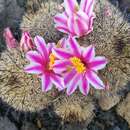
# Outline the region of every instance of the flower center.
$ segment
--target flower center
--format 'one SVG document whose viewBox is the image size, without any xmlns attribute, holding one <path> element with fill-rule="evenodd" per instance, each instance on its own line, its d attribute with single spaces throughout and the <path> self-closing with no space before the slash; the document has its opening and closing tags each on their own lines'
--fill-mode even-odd
<svg viewBox="0 0 130 130">
<path fill-rule="evenodd" d="M 76 57 L 72 57 L 71 59 L 70 57 L 70 60 L 73 65 L 78 73 L 83 73 L 86 69 L 85 65 L 84 65 L 80 59 Z"/>
<path fill-rule="evenodd" d="M 78 12 L 79 11 L 79 7 L 78 3 L 76 3 L 75 8 L 75 12 Z"/>
<path fill-rule="evenodd" d="M 55 61 L 55 57 L 53 53 L 51 53 L 49 57 L 50 60 L 49 65 L 49 70 L 52 70 L 52 67 Z"/>
</svg>

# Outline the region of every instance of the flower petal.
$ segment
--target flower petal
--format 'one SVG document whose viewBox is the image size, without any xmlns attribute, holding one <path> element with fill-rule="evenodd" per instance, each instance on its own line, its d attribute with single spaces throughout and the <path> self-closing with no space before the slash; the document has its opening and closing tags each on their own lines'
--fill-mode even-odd
<svg viewBox="0 0 130 130">
<path fill-rule="evenodd" d="M 60 59 L 67 59 L 73 56 L 72 55 L 69 51 L 68 51 L 62 48 L 54 48 L 52 51 L 55 56 Z"/>
<path fill-rule="evenodd" d="M 76 12 L 76 14 L 71 15 L 68 19 L 67 26 L 68 24 L 68 28 L 70 32 L 72 35 L 73 36 L 79 36 L 77 37 L 82 36 L 88 32 L 89 26 L 89 19 L 88 15 L 86 15 L 83 11 L 79 10 L 80 11 Z"/>
<path fill-rule="evenodd" d="M 75 69 L 72 69 L 72 70 L 68 72 L 64 75 L 64 79 L 65 85 L 68 85 L 76 74 L 76 73 Z"/>
<path fill-rule="evenodd" d="M 82 76 L 81 85 L 80 83 L 79 88 L 81 92 L 83 95 L 87 95 L 88 94 L 90 89 L 88 80 L 86 79 L 87 78 Z"/>
<path fill-rule="evenodd" d="M 80 57 L 81 55 L 80 45 L 78 43 L 74 37 L 73 38 L 71 37 L 68 38 L 68 43 L 70 47 L 70 48 L 75 56 Z"/>
<path fill-rule="evenodd" d="M 92 71 L 88 71 L 87 73 L 86 71 L 86 77 L 91 85 L 95 88 L 98 89 L 105 89 L 105 86 L 101 80 L 97 75 L 96 73 Z"/>
<path fill-rule="evenodd" d="M 68 66 L 71 65 L 70 61 L 68 60 L 62 59 L 64 60 L 56 60 L 54 66 L 53 64 L 53 68 L 54 72 L 59 74 L 65 71 L 66 71 Z"/>
<path fill-rule="evenodd" d="M 24 68 L 25 72 L 33 74 L 41 74 L 43 69 L 42 68 L 44 67 L 38 64 L 32 63 L 29 65 L 28 65 Z"/>
<path fill-rule="evenodd" d="M 78 5 L 77 1 L 75 0 L 64 0 L 65 12 L 66 10 L 67 15 L 71 15 L 74 11 L 75 12 Z"/>
<path fill-rule="evenodd" d="M 85 58 L 86 62 L 88 62 L 92 61 L 95 56 L 95 49 L 94 45 L 92 45 L 88 46 L 88 47 L 83 49 L 83 57 Z"/>
<path fill-rule="evenodd" d="M 67 41 L 65 37 L 60 40 L 59 40 L 58 44 L 59 43 L 60 48 L 67 48 Z"/>
<path fill-rule="evenodd" d="M 55 28 L 59 31 L 63 32 L 64 33 L 69 33 L 68 27 L 66 26 L 61 25 L 63 26 L 59 25 L 61 26 L 58 25 L 55 25 Z"/>
<path fill-rule="evenodd" d="M 60 26 L 61 25 L 67 25 L 67 17 L 66 13 L 61 13 L 63 14 L 59 14 L 55 15 L 54 20 L 54 22 Z"/>
<path fill-rule="evenodd" d="M 89 18 L 85 13 L 80 10 L 77 12 L 77 20 L 76 21 L 78 29 L 78 33 L 76 33 L 80 36 L 81 36 L 85 35 L 88 31 L 89 25 Z"/>
<path fill-rule="evenodd" d="M 45 92 L 50 91 L 48 90 L 52 89 L 52 84 L 50 78 L 48 74 L 44 75 L 41 76 L 42 86 L 42 91 Z"/>
<path fill-rule="evenodd" d="M 82 11 L 83 11 L 90 16 L 92 13 L 94 5 L 94 0 L 81 0 L 80 7 Z"/>
<path fill-rule="evenodd" d="M 37 47 L 37 49 L 39 52 L 44 58 L 44 59 L 48 60 L 49 59 L 48 54 L 48 52 L 46 44 L 44 40 L 41 36 L 36 36 L 34 39 L 35 43 Z"/>
<path fill-rule="evenodd" d="M 59 31 L 63 32 L 64 33 L 69 33 L 69 31 L 67 25 L 67 18 L 68 20 L 66 13 L 64 12 L 61 14 L 57 14 L 54 18 L 54 22 L 56 23 L 55 28 Z"/>
<path fill-rule="evenodd" d="M 41 64 L 45 62 L 44 61 L 41 56 L 37 51 L 29 51 L 26 53 L 26 57 L 29 61 Z"/>
<path fill-rule="evenodd" d="M 79 29 L 78 31 L 77 24 L 75 22 L 75 18 L 74 20 L 75 17 L 73 15 L 69 17 L 67 23 L 68 28 L 70 35 L 75 36 L 77 31 L 78 34 Z"/>
<path fill-rule="evenodd" d="M 55 43 L 49 43 L 47 44 L 48 50 L 49 55 L 51 52 L 52 54 L 52 49 L 56 46 Z"/>
<path fill-rule="evenodd" d="M 99 70 L 104 68 L 108 62 L 106 58 L 102 56 L 98 56 L 94 58 L 93 61 L 90 62 L 88 66 L 89 66 L 89 68 L 95 71 Z"/>
<path fill-rule="evenodd" d="M 62 78 L 59 76 L 55 74 L 51 74 L 51 81 L 55 86 L 56 84 L 56 89 L 57 87 L 60 92 L 62 90 L 65 89 L 64 81 L 63 78 Z"/>
<path fill-rule="evenodd" d="M 88 33 L 87 31 L 86 35 L 92 32 L 93 30 L 93 21 L 95 17 L 95 16 L 94 12 L 93 14 L 90 18 L 89 16 L 89 24 Z"/>
<path fill-rule="evenodd" d="M 77 88 L 79 84 L 80 78 L 81 76 L 77 74 L 78 75 L 74 75 L 76 76 L 72 79 L 74 80 L 70 80 L 72 81 L 67 85 L 67 95 L 71 95 Z"/>
</svg>

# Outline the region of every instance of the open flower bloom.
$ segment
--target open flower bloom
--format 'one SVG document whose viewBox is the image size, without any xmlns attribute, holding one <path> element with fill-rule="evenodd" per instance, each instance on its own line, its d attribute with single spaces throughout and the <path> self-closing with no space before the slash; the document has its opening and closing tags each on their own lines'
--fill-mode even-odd
<svg viewBox="0 0 130 130">
<path fill-rule="evenodd" d="M 30 34 L 28 34 L 30 33 L 26 31 L 22 33 L 22 37 L 20 41 L 20 49 L 25 52 L 26 52 L 33 49 L 34 47 L 34 45 Z"/>
<path fill-rule="evenodd" d="M 5 28 L 3 36 L 4 36 L 7 47 L 11 49 L 12 48 L 16 48 L 18 44 L 17 40 L 15 39 L 9 27 Z"/>
<path fill-rule="evenodd" d="M 57 74 L 54 72 L 52 67 L 55 61 L 55 57 L 52 53 L 52 51 L 51 51 L 54 46 L 54 43 L 49 43 L 48 46 L 46 44 L 43 38 L 39 36 L 36 36 L 34 40 L 34 41 L 36 45 L 37 51 L 28 51 L 26 55 L 27 59 L 30 61 L 30 65 L 29 65 L 25 67 L 25 71 L 28 73 L 36 74 L 41 78 L 42 86 L 42 90 L 45 92 L 49 91 L 52 88 L 53 84 L 59 89 L 57 90 L 61 90 L 65 88 L 64 83 L 64 81 L 59 74 Z"/>
<path fill-rule="evenodd" d="M 58 48 L 54 48 L 53 50 L 53 54 L 60 60 L 56 60 L 54 65 L 53 65 L 55 73 L 56 72 L 60 72 L 64 73 L 63 75 L 65 84 L 67 88 L 67 94 L 69 95 L 73 93 L 77 88 L 79 85 L 79 88 L 82 94 L 87 95 L 89 91 L 90 85 L 88 84 L 91 84 L 94 88 L 99 89 L 105 89 L 105 86 L 101 79 L 98 77 L 97 72 L 98 70 L 102 69 L 106 66 L 107 62 L 107 60 L 105 57 L 101 56 L 95 56 L 95 47 L 92 45 L 91 45 L 86 48 L 80 47 L 75 38 L 69 37 L 67 41 L 68 45 L 69 43 L 70 50 L 66 50 Z"/>
<path fill-rule="evenodd" d="M 57 30 L 62 31 L 60 32 L 66 33 L 73 36 L 81 37 L 81 36 L 89 34 L 93 29 L 93 20 L 95 17 L 95 15 L 93 11 L 94 1 L 95 0 L 81 0 L 80 6 L 79 4 L 78 6 L 77 0 L 64 0 L 64 5 L 65 11 L 62 13 L 58 14 L 54 17 L 54 21 L 56 24 L 55 26 Z"/>
</svg>

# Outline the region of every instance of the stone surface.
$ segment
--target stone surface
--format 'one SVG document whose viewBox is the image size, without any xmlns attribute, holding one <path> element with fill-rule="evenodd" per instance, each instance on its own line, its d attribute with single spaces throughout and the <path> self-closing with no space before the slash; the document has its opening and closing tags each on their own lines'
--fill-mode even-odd
<svg viewBox="0 0 130 130">
<path fill-rule="evenodd" d="M 126 100 L 125 98 L 118 106 L 117 109 L 117 113 L 127 121 L 130 127 L 130 93 L 128 93 L 127 98 L 126 96 Z"/>
<path fill-rule="evenodd" d="M 39 130 L 34 124 L 27 122 L 25 122 L 22 127 L 21 130 Z"/>
<path fill-rule="evenodd" d="M 130 10 L 130 0 L 120 0 L 120 6 L 123 8 L 129 8 Z"/>
<path fill-rule="evenodd" d="M 47 130 L 45 128 L 41 128 L 41 130 Z"/>
<path fill-rule="evenodd" d="M 114 127 L 113 130 L 122 130 L 118 127 Z"/>
<path fill-rule="evenodd" d="M 5 0 L 0 0 L 0 22 L 1 24 L 0 24 L 0 28 L 1 28 L 3 25 L 4 24 L 4 19 L 5 19 Z M 0 29 L 1 30 L 1 29 Z"/>
<path fill-rule="evenodd" d="M 87 130 L 87 128 L 83 128 L 79 125 L 73 124 L 74 125 L 70 124 L 72 125 L 69 124 L 67 125 L 66 125 L 61 129 L 64 130 Z"/>
<path fill-rule="evenodd" d="M 0 130 L 18 130 L 14 124 L 6 117 L 4 118 L 0 117 Z"/>
</svg>

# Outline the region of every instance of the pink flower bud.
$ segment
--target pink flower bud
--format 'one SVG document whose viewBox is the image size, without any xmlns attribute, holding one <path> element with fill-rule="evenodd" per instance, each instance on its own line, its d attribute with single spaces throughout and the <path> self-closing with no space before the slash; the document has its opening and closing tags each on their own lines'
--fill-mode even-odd
<svg viewBox="0 0 130 130">
<path fill-rule="evenodd" d="M 26 52 L 33 49 L 34 48 L 34 44 L 30 35 L 29 32 L 25 31 L 24 33 L 23 31 L 22 37 L 20 43 L 20 49 L 25 52 Z"/>
<path fill-rule="evenodd" d="M 17 40 L 15 39 L 9 27 L 8 27 L 4 29 L 4 31 L 3 35 L 5 39 L 7 47 L 11 49 L 12 48 L 16 48 L 18 44 Z"/>
<path fill-rule="evenodd" d="M 93 31 L 93 22 L 95 17 L 96 17 L 94 12 L 93 11 L 94 4 L 94 0 L 81 0 L 80 5 L 78 4 L 76 0 L 64 0 L 64 2 L 61 6 L 60 8 L 62 9 L 64 6 L 64 12 L 59 14 L 55 15 L 54 19 L 55 25 L 55 27 L 57 30 L 70 35 L 73 36 L 80 37 L 88 34 Z"/>
</svg>

